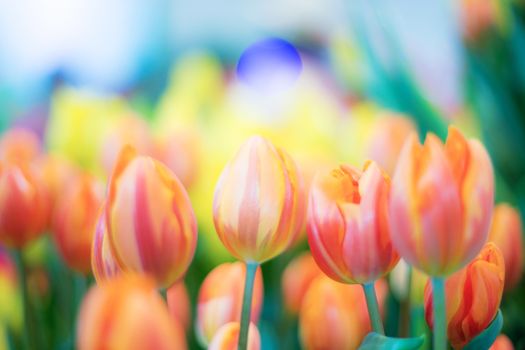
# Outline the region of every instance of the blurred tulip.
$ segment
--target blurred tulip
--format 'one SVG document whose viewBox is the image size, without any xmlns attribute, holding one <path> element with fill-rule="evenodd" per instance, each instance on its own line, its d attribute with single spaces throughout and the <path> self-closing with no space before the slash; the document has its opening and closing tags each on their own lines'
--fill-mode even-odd
<svg viewBox="0 0 525 350">
<path fill-rule="evenodd" d="M 516 286 L 519 282 L 523 273 L 523 256 L 524 252 L 523 243 L 523 228 L 519 212 L 508 204 L 500 204 L 495 207 L 492 220 L 492 224 L 488 240 L 494 242 L 500 249 L 504 257 L 505 265 L 505 290 L 509 290 Z"/>
<path fill-rule="evenodd" d="M 4 133 L 0 139 L 0 161 L 11 163 L 25 164 L 33 161 L 37 158 L 41 151 L 40 141 L 35 133 L 27 129 L 19 128 L 14 128 Z"/>
<path fill-rule="evenodd" d="M 386 171 L 391 176 L 394 172 L 396 163 L 405 141 L 412 133 L 417 131 L 416 127 L 412 121 L 405 117 L 397 115 L 385 115 L 378 118 L 374 124 L 372 132 L 366 149 L 367 157 L 378 163 L 380 167 Z"/>
<path fill-rule="evenodd" d="M 468 40 L 474 41 L 477 40 L 492 28 L 499 24 L 502 20 L 501 5 L 497 0 L 462 0 L 460 2 L 464 36 Z"/>
<path fill-rule="evenodd" d="M 496 315 L 501 301 L 504 285 L 505 268 L 503 255 L 494 243 L 488 242 L 477 257 L 469 263 L 466 267 L 447 278 L 445 283 L 447 331 L 449 341 L 454 348 L 460 349 L 489 326 Z M 432 291 L 432 285 L 428 282 L 425 291 L 425 314 L 426 320 L 430 327 L 433 328 Z"/>
<path fill-rule="evenodd" d="M 77 346 L 78 350 L 105 349 L 111 350 L 144 349 L 179 349 L 183 350 L 187 348 L 184 332 L 181 326 L 170 316 L 165 304 L 160 296 L 156 291 L 154 282 L 144 276 L 126 275 L 100 284 L 90 289 L 82 303 L 77 322 Z"/>
<path fill-rule="evenodd" d="M 125 147 L 120 155 L 108 186 L 108 200 L 106 208 L 106 218 L 112 250 L 120 266 L 128 270 L 151 273 L 160 286 L 168 287 L 181 278 L 186 271 L 193 257 L 197 241 L 197 226 L 192 207 L 185 189 L 172 172 L 159 162 L 149 157 L 140 156 L 130 147 Z"/>
<path fill-rule="evenodd" d="M 207 350 L 238 350 L 238 340 L 240 329 L 240 324 L 237 322 L 231 322 L 224 325 L 217 331 L 212 340 Z M 248 339 L 247 350 L 261 350 L 261 345 L 260 335 L 256 326 L 252 323 L 250 323 L 248 333 Z"/>
<path fill-rule="evenodd" d="M 81 174 L 73 180 L 64 188 L 64 192 L 60 195 L 55 208 L 53 223 L 53 236 L 59 252 L 66 263 L 72 269 L 88 275 L 91 270 L 91 247 L 96 224 L 97 216 L 103 200 L 103 186 L 94 178 L 87 174 Z"/>
<path fill-rule="evenodd" d="M 362 340 L 371 329 L 366 302 L 363 290 L 360 286 L 343 284 L 334 281 L 324 276 L 320 276 L 312 282 L 304 298 L 299 315 L 300 338 L 304 349 L 314 350 L 319 349 L 348 350 L 357 349 Z M 382 309 L 387 293 L 387 286 L 384 280 L 378 280 L 375 285 L 379 301 L 380 309 Z"/>
<path fill-rule="evenodd" d="M 20 332 L 23 321 L 23 312 L 21 295 L 18 282 L 17 269 L 15 264 L 8 252 L 4 248 L 0 246 L 0 324 Z"/>
<path fill-rule="evenodd" d="M 221 175 L 217 184 L 214 198 L 213 211 L 215 227 L 221 240 L 232 255 L 243 261 L 261 263 L 278 255 L 288 248 L 304 225 L 305 207 L 302 180 L 295 164 L 288 154 L 282 150 L 273 146 L 270 142 L 260 136 L 254 136 L 244 143 L 236 155 L 227 165 Z"/>
<path fill-rule="evenodd" d="M 243 296 L 243 291 L 246 275 L 246 267 L 244 263 L 238 262 L 233 263 L 225 263 L 218 266 L 209 273 L 200 287 L 197 304 L 197 311 L 196 330 L 199 342 L 204 346 L 209 343 L 220 327 L 230 322 L 240 322 Z M 258 268 L 255 277 L 253 298 L 252 299 L 252 310 L 250 320 L 256 324 L 259 318 L 263 301 L 263 282 L 260 268 Z"/>
<path fill-rule="evenodd" d="M 47 190 L 41 180 L 37 176 L 33 168 L 28 165 L 20 164 L 20 165 L 4 163 L 0 163 L 0 241 L 9 247 L 22 248 L 29 242 L 35 239 L 40 235 L 44 233 L 48 223 L 50 206 Z"/>
<path fill-rule="evenodd" d="M 284 303 L 288 311 L 296 315 L 299 311 L 304 297 L 312 281 L 319 276 L 322 275 L 322 271 L 321 271 L 310 253 L 306 252 L 294 259 L 286 268 L 283 273 L 282 280 L 282 284 Z"/>
<path fill-rule="evenodd" d="M 492 346 L 491 346 L 489 350 L 514 350 L 514 347 L 512 343 L 509 338 L 505 335 L 504 334 L 500 334 L 496 339 Z"/>
<path fill-rule="evenodd" d="M 478 140 L 468 140 L 455 128 L 451 126 L 445 146 L 434 134 L 428 134 L 423 147 L 418 142 L 417 137 L 414 133 L 404 145 L 392 182 L 389 213 L 392 239 L 395 246 L 403 258 L 410 264 L 432 276 L 445 276 L 454 272 L 464 266 L 478 254 L 487 238 L 493 206 L 494 192 L 494 177 L 490 159 L 483 145 Z"/>
<path fill-rule="evenodd" d="M 390 189 L 390 179 L 375 163 L 370 162 L 365 165 L 363 173 L 345 164 L 328 172 L 318 173 L 312 185 L 310 192 L 308 218 L 308 240 L 312 254 L 320 268 L 330 277 L 339 282 L 367 284 L 385 275 L 398 263 L 399 256 L 393 247 L 388 224 L 388 197 Z"/>
<path fill-rule="evenodd" d="M 106 213 L 105 203 L 103 204 L 100 209 L 98 214 L 93 236 L 93 241 L 91 253 L 91 269 L 98 284 L 106 280 L 111 279 L 117 276 L 121 273 L 121 269 L 116 260 L 113 253 L 109 240 L 107 228 Z"/>
<path fill-rule="evenodd" d="M 168 309 L 172 317 L 175 318 L 184 329 L 185 331 L 189 331 L 191 319 L 190 301 L 185 283 L 183 281 L 179 281 L 171 286 L 167 291 L 167 299 Z"/>
</svg>

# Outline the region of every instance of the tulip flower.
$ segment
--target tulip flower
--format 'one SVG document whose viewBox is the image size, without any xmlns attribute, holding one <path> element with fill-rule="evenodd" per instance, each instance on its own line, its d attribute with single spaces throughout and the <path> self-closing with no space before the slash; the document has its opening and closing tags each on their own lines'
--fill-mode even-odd
<svg viewBox="0 0 525 350">
<path fill-rule="evenodd" d="M 514 350 L 514 347 L 512 343 L 509 338 L 505 335 L 504 334 L 500 334 L 496 339 L 492 346 L 491 346 L 489 350 Z"/>
<path fill-rule="evenodd" d="M 500 249 L 504 257 L 505 265 L 505 290 L 509 290 L 516 286 L 519 282 L 523 273 L 523 256 L 524 252 L 523 243 L 523 228 L 519 212 L 515 209 L 507 204 L 500 204 L 495 207 L 490 231 L 488 240 L 494 242 Z"/>
<path fill-rule="evenodd" d="M 194 255 L 197 239 L 197 223 L 186 191 L 174 174 L 161 163 L 149 157 L 137 155 L 132 147 L 125 147 L 119 157 L 108 186 L 108 196 L 106 208 L 106 219 L 112 250 L 120 266 L 128 270 L 148 273 L 154 276 L 159 286 L 168 287 L 181 278 L 186 271 Z"/>
<path fill-rule="evenodd" d="M 246 277 L 246 266 L 240 262 L 233 263 L 225 263 L 218 266 L 209 273 L 200 287 L 197 304 L 197 310 L 196 331 L 200 343 L 205 346 L 209 343 L 220 327 L 230 322 L 239 322 L 241 317 L 241 313 L 243 297 L 243 289 Z M 255 276 L 254 285 L 254 295 L 251 305 L 251 314 L 250 321 L 257 324 L 261 310 L 263 299 L 263 286 L 262 275 L 259 268 Z"/>
<path fill-rule="evenodd" d="M 39 155 L 41 151 L 40 141 L 35 133 L 27 129 L 20 128 L 16 128 L 8 131 L 0 138 L 0 161 L 11 163 L 19 163 L 26 164 L 35 160 Z"/>
<path fill-rule="evenodd" d="M 213 338 L 207 350 L 237 350 L 237 347 L 240 329 L 240 324 L 237 322 L 230 322 L 221 327 L 217 332 Z M 261 344 L 260 335 L 258 330 L 256 326 L 251 322 L 249 326 L 247 350 L 257 350 L 261 349 Z"/>
<path fill-rule="evenodd" d="M 179 281 L 171 286 L 167 291 L 167 297 L 168 309 L 173 318 L 177 320 L 182 327 L 187 331 L 189 329 L 190 325 L 191 312 L 190 307 L 190 301 L 187 289 L 183 281 Z"/>
<path fill-rule="evenodd" d="M 312 281 L 319 277 L 322 273 L 312 256 L 308 253 L 304 253 L 293 260 L 286 268 L 283 273 L 282 280 L 283 297 L 286 308 L 293 314 L 297 314 L 299 311 L 304 297 Z"/>
<path fill-rule="evenodd" d="M 470 41 L 477 41 L 491 29 L 501 24 L 503 21 L 502 5 L 498 1 L 492 0 L 460 0 L 463 29 L 463 34 L 466 39 Z"/>
<path fill-rule="evenodd" d="M 49 210 L 50 206 L 47 190 L 41 180 L 37 176 L 35 170 L 28 165 L 23 164 L 5 163 L 0 163 L 0 241 L 10 247 L 21 248 L 34 239 L 43 234 L 49 219 Z"/>
<path fill-rule="evenodd" d="M 497 246 L 489 241 L 478 256 L 463 269 L 450 276 L 445 283 L 447 331 L 448 338 L 452 346 L 456 349 L 461 349 L 475 337 L 488 327 L 496 315 L 501 301 L 504 285 L 505 268 L 503 255 Z M 432 306 L 433 288 L 428 282 L 425 291 L 425 316 L 428 324 L 432 329 L 434 323 Z"/>
<path fill-rule="evenodd" d="M 111 279 L 121 274 L 122 270 L 115 258 L 109 241 L 107 226 L 105 205 L 104 203 L 99 211 L 93 237 L 93 241 L 91 253 L 91 269 L 98 284 L 106 280 Z"/>
<path fill-rule="evenodd" d="M 325 276 L 320 276 L 312 282 L 304 298 L 299 315 L 299 325 L 301 342 L 304 348 L 310 350 L 333 349 L 350 350 L 357 349 L 362 340 L 371 329 L 366 301 L 362 290 L 359 286 L 338 283 Z M 375 287 L 378 293 L 380 310 L 384 309 L 383 304 L 387 294 L 387 286 L 384 280 L 378 280 Z"/>
<path fill-rule="evenodd" d="M 154 281 L 144 276 L 124 275 L 118 278 L 104 282 L 92 288 L 83 300 L 79 314 L 77 326 L 77 348 L 81 350 L 102 349 L 115 350 L 138 349 L 187 349 L 183 328 L 170 315 L 163 300 L 155 290 Z"/>
<path fill-rule="evenodd" d="M 59 199 L 55 208 L 53 224 L 53 234 L 56 245 L 60 254 L 68 266 L 73 269 L 86 274 L 91 271 L 91 247 L 96 223 L 97 215 L 103 200 L 103 187 L 96 179 L 86 174 L 84 174 L 72 180 L 64 190 Z"/>
</svg>

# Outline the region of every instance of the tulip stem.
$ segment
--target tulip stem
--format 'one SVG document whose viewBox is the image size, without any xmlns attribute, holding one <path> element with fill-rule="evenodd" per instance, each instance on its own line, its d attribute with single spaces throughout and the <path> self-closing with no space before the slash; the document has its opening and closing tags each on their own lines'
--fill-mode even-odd
<svg viewBox="0 0 525 350">
<path fill-rule="evenodd" d="M 445 279 L 440 277 L 432 277 L 431 279 L 433 294 L 433 350 L 447 350 L 446 324 L 446 315 L 445 292 Z"/>
<path fill-rule="evenodd" d="M 256 271 L 259 263 L 251 262 L 246 262 L 246 274 L 242 307 L 241 320 L 240 330 L 239 337 L 238 346 L 238 350 L 246 350 L 248 341 L 248 332 L 251 314 L 251 310 L 253 290 Z"/>
<path fill-rule="evenodd" d="M 14 251 L 15 252 L 18 271 L 20 283 L 20 287 L 22 294 L 22 302 L 24 317 L 24 338 L 23 342 L 26 349 L 35 349 L 35 341 L 34 337 L 33 326 L 30 301 L 28 294 L 27 283 L 26 268 L 21 248 Z"/>
<path fill-rule="evenodd" d="M 364 290 L 370 319 L 373 331 L 383 335 L 385 334 L 383 325 L 379 311 L 378 303 L 373 282 L 362 285 Z"/>
</svg>

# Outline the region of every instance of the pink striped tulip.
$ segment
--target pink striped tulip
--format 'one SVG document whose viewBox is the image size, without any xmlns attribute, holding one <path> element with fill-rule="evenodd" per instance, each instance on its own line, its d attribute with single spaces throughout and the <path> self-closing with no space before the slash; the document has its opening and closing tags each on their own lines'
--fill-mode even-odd
<svg viewBox="0 0 525 350">
<path fill-rule="evenodd" d="M 221 240 L 230 253 L 240 260 L 261 263 L 278 255 L 290 246 L 304 225 L 305 207 L 302 180 L 295 164 L 289 155 L 262 137 L 254 136 L 244 143 L 233 159 L 227 165 L 220 177 L 216 187 L 213 206 L 214 224 Z"/>
<path fill-rule="evenodd" d="M 181 278 L 186 271 L 193 258 L 197 241 L 197 225 L 192 207 L 186 191 L 174 174 L 161 163 L 149 157 L 137 155 L 132 147 L 125 147 L 120 155 L 108 186 L 108 196 L 106 210 L 106 217 L 109 236 L 113 252 L 120 266 L 128 270 L 148 273 L 154 276 L 159 286 L 168 287 Z"/>
<path fill-rule="evenodd" d="M 237 322 L 230 322 L 221 327 L 217 332 L 213 338 L 207 350 L 238 350 L 238 341 L 240 330 L 240 324 Z M 252 323 L 250 323 L 248 331 L 248 337 L 247 350 L 261 350 L 261 345 L 260 335 L 256 326 Z"/>
<path fill-rule="evenodd" d="M 483 145 L 478 140 L 468 140 L 456 129 L 451 126 L 445 145 L 433 133 L 427 136 L 424 145 L 420 145 L 415 134 L 408 139 L 400 156 L 393 180 L 390 201 L 390 220 L 393 242 L 402 257 L 410 264 L 432 276 L 446 276 L 463 267 L 479 253 L 487 238 L 492 213 L 494 196 L 494 176 L 490 159 Z"/>
<path fill-rule="evenodd" d="M 334 280 L 345 283 L 368 283 L 385 275 L 399 262 L 399 256 L 393 247 L 388 222 L 388 199 L 390 188 L 390 179 L 374 162 L 367 162 L 362 173 L 349 166 L 344 165 L 325 173 L 318 173 L 310 190 L 307 227 L 309 245 L 313 256 L 322 271 Z"/>
<path fill-rule="evenodd" d="M 115 258 L 109 241 L 106 220 L 106 213 L 105 204 L 103 204 L 98 214 L 97 220 L 93 236 L 93 241 L 91 253 L 91 266 L 93 274 L 98 284 L 106 280 L 111 279 L 121 274 L 122 270 Z"/>
</svg>

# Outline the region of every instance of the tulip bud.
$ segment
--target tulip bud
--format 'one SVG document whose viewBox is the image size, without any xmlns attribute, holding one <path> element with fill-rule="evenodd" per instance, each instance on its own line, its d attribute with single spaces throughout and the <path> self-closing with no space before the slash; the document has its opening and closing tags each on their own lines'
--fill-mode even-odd
<svg viewBox="0 0 525 350">
<path fill-rule="evenodd" d="M 86 174 L 84 174 L 74 179 L 67 185 L 59 199 L 55 208 L 53 224 L 53 234 L 56 245 L 60 254 L 68 266 L 73 269 L 86 274 L 91 271 L 91 247 L 96 223 L 97 215 L 103 200 L 103 187 L 97 180 Z"/>
<path fill-rule="evenodd" d="M 106 211 L 105 204 L 103 204 L 100 209 L 97 218 L 97 220 L 93 236 L 93 241 L 91 253 L 91 266 L 93 274 L 98 284 L 106 280 L 111 279 L 119 275 L 122 270 L 118 264 L 114 256 L 109 240 L 106 222 Z"/>
<path fill-rule="evenodd" d="M 173 318 L 177 320 L 186 332 L 189 329 L 190 325 L 191 312 L 190 307 L 190 301 L 186 287 L 184 281 L 179 281 L 171 286 L 167 291 L 167 298 L 168 308 L 170 313 Z"/>
<path fill-rule="evenodd" d="M 509 338 L 505 335 L 504 334 L 500 334 L 496 339 L 492 346 L 491 346 L 489 350 L 514 350 L 514 347 L 512 343 Z"/>
<path fill-rule="evenodd" d="M 4 134 L 0 140 L 0 161 L 11 163 L 26 164 L 35 160 L 41 152 L 40 142 L 36 134 L 27 129 L 20 128 L 16 128 L 8 131 Z"/>
<path fill-rule="evenodd" d="M 329 172 L 319 173 L 314 180 L 310 192 L 307 227 L 308 231 L 308 241 L 312 254 L 322 271 L 334 280 L 345 283 L 357 283 L 364 284 L 375 280 L 387 274 L 398 262 L 399 256 L 393 247 L 388 224 L 388 197 L 390 189 L 390 181 L 387 175 L 383 173 L 375 163 L 370 162 L 365 165 L 363 173 L 349 166 L 343 165 Z"/>
<path fill-rule="evenodd" d="M 159 162 L 149 157 L 137 156 L 132 147 L 125 147 L 121 153 L 108 186 L 108 199 L 106 209 L 106 218 L 112 250 L 120 266 L 128 270 L 148 273 L 154 276 L 160 286 L 167 287 L 181 278 L 186 271 L 194 255 L 197 239 L 197 225 L 189 198 L 184 188 L 173 173 Z"/>
<path fill-rule="evenodd" d="M 239 262 L 233 263 L 225 263 L 218 266 L 209 273 L 203 282 L 199 290 L 197 310 L 196 330 L 199 341 L 205 347 L 211 340 L 220 327 L 230 322 L 240 322 L 244 287 L 246 275 L 246 264 Z M 258 268 L 255 276 L 253 297 L 252 300 L 251 322 L 257 323 L 261 310 L 263 299 L 263 282 L 260 268 Z"/>
<path fill-rule="evenodd" d="M 484 247 L 480 254 L 463 269 L 455 273 L 446 279 L 445 286 L 447 326 L 448 339 L 454 348 L 461 349 L 475 337 L 488 327 L 496 315 L 501 301 L 504 284 L 504 259 L 498 247 L 490 241 Z M 427 322 L 432 329 L 433 326 L 432 291 L 432 285 L 428 282 L 425 291 L 425 315 Z"/>
<path fill-rule="evenodd" d="M 363 339 L 371 330 L 366 302 L 363 290 L 360 286 L 338 283 L 324 276 L 320 276 L 312 282 L 304 298 L 299 315 L 300 339 L 304 348 L 309 350 L 334 349 L 357 349 Z M 386 281 L 378 280 L 375 286 L 378 298 L 380 310 L 382 310 L 387 293 Z"/>
<path fill-rule="evenodd" d="M 238 350 L 238 341 L 240 330 L 240 324 L 237 322 L 231 322 L 222 326 L 217 332 L 213 338 L 207 350 Z M 252 323 L 250 323 L 248 331 L 248 337 L 247 350 L 261 350 L 261 345 L 260 335 L 256 326 Z"/>
<path fill-rule="evenodd" d="M 506 204 L 500 204 L 495 207 L 493 216 L 491 229 L 489 235 L 489 240 L 495 243 L 501 251 L 504 257 L 505 265 L 505 290 L 509 290 L 516 286 L 519 282 L 523 273 L 523 230 L 520 215 L 517 210 Z"/>
<path fill-rule="evenodd" d="M 283 273 L 282 282 L 284 304 L 288 310 L 293 314 L 297 314 L 299 311 L 304 297 L 312 281 L 319 277 L 322 273 L 317 264 L 310 253 L 304 253 L 293 260 L 286 268 Z"/>
<path fill-rule="evenodd" d="M 255 136 L 242 145 L 239 151 L 222 172 L 216 187 L 213 206 L 214 224 L 220 239 L 233 256 L 241 260 L 261 263 L 278 255 L 288 248 L 304 225 L 304 204 L 302 181 L 296 166 L 292 159 L 282 150 L 273 146 L 270 142 L 261 137 Z"/>
<path fill-rule="evenodd" d="M 49 199 L 46 188 L 29 165 L 1 163 L 0 166 L 0 241 L 9 247 L 22 248 L 28 243 L 43 234 L 49 219 Z"/>
<path fill-rule="evenodd" d="M 451 126 L 445 146 L 433 133 L 428 135 L 423 146 L 419 144 L 415 134 L 408 139 L 404 146 L 393 178 L 389 212 L 392 240 L 399 253 L 410 264 L 432 276 L 446 276 L 463 267 L 478 254 L 487 238 L 493 206 L 494 192 L 494 177 L 491 163 L 488 155 L 482 144 L 476 140 L 468 140 L 456 129 Z"/>
<path fill-rule="evenodd" d="M 83 300 L 79 314 L 77 332 L 77 348 L 81 350 L 102 349 L 115 350 L 138 349 L 187 349 L 183 328 L 170 316 L 165 304 L 160 296 L 155 290 L 154 282 L 144 276 L 126 275 L 100 284 L 92 288 Z"/>
</svg>

